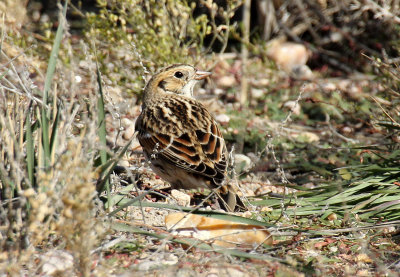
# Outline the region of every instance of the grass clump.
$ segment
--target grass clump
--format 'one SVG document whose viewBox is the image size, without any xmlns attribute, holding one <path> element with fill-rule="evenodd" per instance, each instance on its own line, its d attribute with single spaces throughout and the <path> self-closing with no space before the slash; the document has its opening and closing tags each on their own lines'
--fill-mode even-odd
<svg viewBox="0 0 400 277">
<path fill-rule="evenodd" d="M 36 255 L 39 248 L 43 254 L 37 257 L 42 260 L 50 250 L 55 248 L 72 257 L 73 265 L 69 269 L 85 276 L 89 275 L 91 263 L 90 252 L 103 234 L 102 217 L 95 214 L 102 210 L 95 205 L 96 189 L 94 182 L 99 176 L 94 167 L 94 163 L 96 152 L 96 120 L 91 117 L 97 116 L 87 112 L 96 110 L 96 97 L 75 94 L 75 72 L 57 66 L 57 54 L 67 28 L 65 20 L 67 5 L 67 1 L 59 20 L 59 25 L 47 66 L 47 74 L 42 80 L 40 74 L 35 81 L 44 84 L 40 90 L 26 71 L 19 69 L 31 66 L 23 51 L 23 59 L 13 60 L 2 50 L 0 54 L 4 70 L 0 78 L 0 93 L 3 100 L 0 107 L 0 152 L 2 163 L 0 167 L 0 195 L 1 199 L 0 212 L 1 239 L 0 271 L 13 275 L 23 268 L 31 275 L 42 272 L 42 263 L 36 264 L 31 261 L 32 255 Z M 84 108 L 78 103 L 85 103 Z M 44 265 L 49 260 L 43 259 Z M 56 86 L 54 79 L 58 81 Z"/>
<path fill-rule="evenodd" d="M 140 92 L 143 85 L 141 74 L 144 65 L 152 72 L 163 66 L 175 63 L 184 63 L 195 64 L 199 62 L 199 57 L 209 52 L 213 44 L 217 41 L 226 47 L 230 30 L 236 27 L 230 21 L 235 11 L 240 5 L 241 1 L 230 1 L 226 9 L 219 7 L 214 3 L 204 3 L 203 7 L 209 11 L 210 17 L 205 14 L 195 17 L 193 13 L 197 3 L 182 0 L 174 1 L 141 1 L 137 0 L 119 1 L 104 1 L 98 0 L 100 10 L 98 14 L 91 13 L 87 14 L 88 26 L 91 26 L 86 32 L 87 40 L 98 45 L 98 57 L 101 64 L 101 71 L 113 82 L 127 86 L 128 92 L 135 93 Z M 206 36 L 211 37 L 211 43 L 205 44 Z M 217 16 L 223 19 L 221 23 L 216 23 Z"/>
</svg>

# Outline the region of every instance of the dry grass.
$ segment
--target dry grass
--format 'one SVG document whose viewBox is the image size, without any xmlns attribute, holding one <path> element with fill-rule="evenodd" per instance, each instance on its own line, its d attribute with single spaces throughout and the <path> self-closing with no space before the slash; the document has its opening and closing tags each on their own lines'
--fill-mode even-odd
<svg viewBox="0 0 400 277">
<path fill-rule="evenodd" d="M 42 136 L 43 122 L 39 112 L 44 106 L 38 86 L 44 82 L 43 73 L 30 63 L 32 56 L 23 49 L 12 44 L 13 29 L 6 29 L 3 41 L 7 48 L 2 50 L 0 60 L 2 64 L 0 86 L 0 152 L 2 163 L 0 167 L 0 187 L 2 202 L 0 208 L 0 234 L 1 238 L 0 272 L 6 272 L 11 275 L 17 274 L 22 270 L 31 275 L 37 274 L 42 266 L 42 262 L 35 262 L 33 254 L 39 249 L 43 254 L 52 249 L 62 250 L 72 254 L 75 272 L 88 277 L 92 261 L 90 252 L 107 229 L 103 224 L 102 208 L 100 204 L 96 204 L 97 194 L 94 185 L 98 177 L 94 164 L 98 146 L 96 115 L 92 113 L 97 109 L 97 96 L 95 91 L 80 95 L 75 71 L 78 67 L 58 67 L 55 85 L 50 86 L 48 107 L 52 140 L 52 150 L 48 168 L 46 167 Z M 28 153 L 29 137 L 32 141 L 34 158 L 34 165 L 29 165 Z M 72 46 L 64 44 L 65 52 L 73 64 L 80 62 L 67 50 Z M 14 60 L 6 54 L 12 51 L 22 53 L 20 57 Z M 32 136 L 27 133 L 28 123 L 32 122 Z M 90 84 L 92 80 L 86 78 L 87 86 L 95 87 L 95 83 Z M 89 55 L 86 62 L 95 66 Z M 34 176 L 30 173 L 29 166 L 33 166 Z"/>
<path fill-rule="evenodd" d="M 117 188 L 112 194 L 102 193 L 102 199 L 119 199 L 107 208 L 115 213 L 106 214 L 96 192 L 96 180 L 107 173 L 101 165 L 99 152 L 103 151 L 106 162 L 116 162 L 120 159 L 117 148 L 126 144 L 120 137 L 121 119 L 134 119 L 139 109 L 134 98 L 127 100 L 126 87 L 117 85 L 128 76 L 137 82 L 129 88 L 139 93 L 144 63 L 152 68 L 157 63 L 142 54 L 155 50 L 143 44 L 131 54 L 131 41 L 117 41 L 123 45 L 119 54 L 108 52 L 109 40 L 100 46 L 97 53 L 108 57 L 94 57 L 91 50 L 94 46 L 82 42 L 72 45 L 66 24 L 59 58 L 51 84 L 47 83 L 49 100 L 44 102 L 42 92 L 47 82 L 45 72 L 50 63 L 39 55 L 43 49 L 51 48 L 47 42 L 35 41 L 41 45 L 33 51 L 28 44 L 20 48 L 17 42 L 23 35 L 17 30 L 3 26 L 0 59 L 0 192 L 0 272 L 10 276 L 44 274 L 51 256 L 57 258 L 59 265 L 66 265 L 56 275 L 108 276 L 126 273 L 126 269 L 160 275 L 214 273 L 223 275 L 247 274 L 259 275 L 274 274 L 301 276 L 296 270 L 312 274 L 389 274 L 398 267 L 398 247 L 391 235 L 396 236 L 398 221 L 369 225 L 365 221 L 377 219 L 374 212 L 386 208 L 389 203 L 393 209 L 387 213 L 391 219 L 397 219 L 395 194 L 398 184 L 393 181 L 398 171 L 369 180 L 359 179 L 354 183 L 377 187 L 382 195 L 353 186 L 352 193 L 357 196 L 384 201 L 377 204 L 366 201 L 359 206 L 346 189 L 347 179 L 339 186 L 333 178 L 327 179 L 331 184 L 281 199 L 281 191 L 275 191 L 270 195 L 257 195 L 261 200 L 251 202 L 262 207 L 252 207 L 258 211 L 249 215 L 257 225 L 273 226 L 275 244 L 273 248 L 257 247 L 250 253 L 229 249 L 215 249 L 198 241 L 172 237 L 161 225 L 163 217 L 170 209 L 182 209 L 176 205 L 165 206 L 153 200 L 160 195 L 136 188 L 139 183 L 150 183 L 159 185 L 163 183 L 145 170 L 136 154 L 131 157 L 136 166 L 127 177 L 112 175 L 110 191 Z M 296 154 L 281 146 L 298 143 L 290 135 L 293 120 L 298 117 L 290 112 L 281 112 L 283 119 L 267 126 L 266 122 L 273 122 L 269 117 L 252 121 L 241 114 L 239 120 L 261 134 L 266 146 L 257 153 L 259 164 L 271 166 L 270 172 L 264 180 L 269 178 L 285 186 L 293 180 L 292 171 L 288 173 L 287 166 Z M 96 80 L 96 58 L 106 73 L 103 79 L 107 129 L 107 145 L 103 144 L 99 134 L 98 99 L 98 84 Z M 285 91 L 285 98 L 304 108 L 302 96 L 312 97 L 303 87 L 295 92 Z M 43 138 L 43 114 L 44 106 L 50 124 L 48 137 L 52 143 L 47 158 Z M 303 20 L 309 33 L 316 21 L 315 8 L 301 12 L 301 17 L 312 14 L 310 21 Z M 237 180 L 241 186 L 262 181 L 245 171 L 245 180 Z M 299 0 L 279 11 L 283 13 L 302 8 Z M 226 45 L 228 32 L 215 33 L 215 39 Z M 142 203 L 143 207 L 133 207 L 132 197 L 151 199 Z M 194 59 L 210 65 L 214 57 L 202 57 L 198 52 Z M 357 170 L 346 169 L 341 175 L 348 176 L 362 176 Z M 378 175 L 386 169 L 382 166 L 363 170 Z M 385 84 L 394 91 L 398 84 L 398 78 Z M 159 63 L 173 62 L 174 57 L 163 56 Z M 291 27 L 296 23 L 291 14 L 286 24 Z M 211 30 L 219 29 L 214 20 L 210 25 Z M 324 188 L 327 192 L 322 199 L 317 197 Z M 230 217 L 207 211 L 210 216 Z M 333 132 L 326 127 L 324 132 L 332 137 Z M 97 42 L 101 41 L 101 33 L 95 33 Z M 324 209 L 328 201 L 334 210 Z M 386 108 L 393 118 L 395 109 Z M 322 174 L 314 185 L 320 185 Z M 138 61 L 141 53 L 144 62 Z M 248 126 L 242 126 L 245 134 Z M 376 7 L 367 1 L 369 7 Z M 167 55 L 163 52 L 154 55 Z"/>
</svg>

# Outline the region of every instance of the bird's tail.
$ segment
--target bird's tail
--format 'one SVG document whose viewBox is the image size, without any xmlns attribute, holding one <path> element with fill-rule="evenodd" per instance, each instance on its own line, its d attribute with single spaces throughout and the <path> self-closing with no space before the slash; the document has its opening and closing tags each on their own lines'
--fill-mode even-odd
<svg viewBox="0 0 400 277">
<path fill-rule="evenodd" d="M 218 198 L 219 203 L 222 208 L 229 212 L 240 211 L 246 211 L 247 209 L 243 202 L 240 198 L 236 192 L 236 190 L 231 184 L 227 184 L 225 189 L 224 187 L 225 192 L 220 194 Z"/>
</svg>

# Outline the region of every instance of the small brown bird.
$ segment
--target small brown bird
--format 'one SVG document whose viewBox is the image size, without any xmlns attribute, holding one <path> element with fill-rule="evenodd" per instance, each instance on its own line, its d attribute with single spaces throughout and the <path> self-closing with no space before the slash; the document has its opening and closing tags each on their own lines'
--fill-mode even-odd
<svg viewBox="0 0 400 277">
<path fill-rule="evenodd" d="M 162 69 L 151 78 L 144 89 L 142 111 L 136 122 L 135 128 L 138 133 L 138 139 L 143 149 L 146 159 L 150 161 L 153 171 L 162 178 L 170 183 L 172 188 L 191 189 L 202 188 L 215 189 L 223 208 L 229 211 L 233 211 L 239 199 L 234 190 L 226 181 L 228 155 L 224 139 L 213 117 L 204 106 L 193 98 L 193 89 L 198 80 L 208 77 L 212 73 L 198 70 L 191 65 L 177 64 Z"/>
</svg>

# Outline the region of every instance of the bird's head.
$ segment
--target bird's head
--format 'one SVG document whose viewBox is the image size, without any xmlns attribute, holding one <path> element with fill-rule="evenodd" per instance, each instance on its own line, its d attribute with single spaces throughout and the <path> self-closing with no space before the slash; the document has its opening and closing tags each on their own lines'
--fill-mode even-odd
<svg viewBox="0 0 400 277">
<path fill-rule="evenodd" d="M 193 89 L 197 81 L 205 78 L 211 75 L 211 72 L 201 71 L 197 70 L 196 68 L 190 65 L 184 64 L 175 64 L 162 69 L 151 78 L 145 88 L 145 93 L 150 94 L 161 92 L 177 94 L 182 95 L 189 97 L 193 97 Z"/>
</svg>

